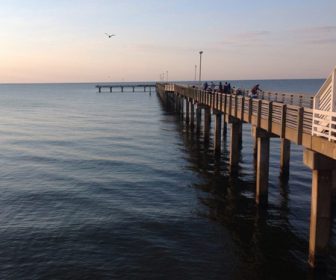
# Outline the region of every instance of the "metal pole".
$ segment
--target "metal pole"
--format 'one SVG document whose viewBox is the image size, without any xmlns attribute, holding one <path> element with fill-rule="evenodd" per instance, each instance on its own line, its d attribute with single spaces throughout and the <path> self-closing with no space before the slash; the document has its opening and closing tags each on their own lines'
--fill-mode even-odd
<svg viewBox="0 0 336 280">
<path fill-rule="evenodd" d="M 199 52 L 200 56 L 200 60 L 199 73 L 199 83 L 201 87 L 201 69 L 202 57 L 203 51 L 201 51 Z"/>
<path fill-rule="evenodd" d="M 195 65 L 195 72 L 194 79 L 196 82 L 197 76 L 197 65 Z"/>
<path fill-rule="evenodd" d="M 166 77 L 168 83 L 168 69 L 166 72 Z"/>
</svg>

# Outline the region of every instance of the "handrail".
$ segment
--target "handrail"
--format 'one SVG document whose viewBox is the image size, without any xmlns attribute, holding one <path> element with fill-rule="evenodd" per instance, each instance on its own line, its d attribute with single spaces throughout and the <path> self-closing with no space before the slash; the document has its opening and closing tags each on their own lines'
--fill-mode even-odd
<svg viewBox="0 0 336 280">
<path fill-rule="evenodd" d="M 314 98 L 313 111 L 313 118 L 312 135 L 328 138 L 329 141 L 335 141 L 336 131 L 336 122 L 335 124 L 336 116 L 336 66 L 332 72 L 326 80 Z"/>
<path fill-rule="evenodd" d="M 302 107 L 313 108 L 313 102 L 314 96 L 307 94 L 296 93 L 280 92 L 263 91 L 258 93 L 256 98 L 259 99 L 278 102 L 287 104 L 300 106 Z M 232 94 L 234 94 L 241 95 L 245 97 L 250 97 L 249 90 L 245 89 L 232 89 Z M 218 92 L 218 90 L 214 90 L 213 92 Z M 189 88 L 194 88 L 196 87 L 190 87 L 189 85 Z M 197 88 L 199 90 L 204 90 L 202 89 L 201 89 Z M 212 92 L 210 89 L 209 92 Z"/>
<path fill-rule="evenodd" d="M 257 118 L 257 126 L 262 120 L 279 124 L 282 128 L 283 133 L 285 133 L 287 127 L 295 130 L 297 135 L 297 143 L 300 143 L 303 133 L 311 134 L 312 128 L 313 110 L 310 108 L 306 108 L 301 106 L 288 104 L 271 100 L 257 99 L 242 95 L 218 93 L 219 92 L 211 93 L 195 88 L 189 88 L 174 84 L 174 92 L 184 97 L 193 99 L 196 102 L 201 105 L 211 106 L 213 109 L 225 112 L 230 115 L 245 120 L 244 114 L 248 114 Z M 336 128 L 331 135 L 331 137 L 336 137 Z M 320 134 L 320 136 L 326 137 L 325 133 Z M 336 113 L 335 115 L 335 125 L 336 123 Z"/>
</svg>

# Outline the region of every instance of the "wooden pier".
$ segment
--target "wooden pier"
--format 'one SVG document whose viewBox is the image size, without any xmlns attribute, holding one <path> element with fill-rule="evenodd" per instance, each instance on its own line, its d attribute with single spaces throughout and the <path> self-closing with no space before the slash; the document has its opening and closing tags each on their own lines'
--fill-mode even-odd
<svg viewBox="0 0 336 280">
<path fill-rule="evenodd" d="M 152 84 L 109 84 L 111 85 L 104 84 L 100 84 L 96 85 L 96 89 L 97 88 L 99 93 L 103 92 L 102 91 L 102 89 L 109 89 L 109 92 L 113 92 L 113 89 L 118 89 L 122 92 L 124 92 L 124 89 L 128 89 L 126 88 L 132 89 L 132 92 L 138 91 L 139 89 L 143 89 L 143 92 L 145 92 L 148 90 L 150 93 L 154 88 L 155 90 L 156 85 L 154 83 Z"/>
<path fill-rule="evenodd" d="M 214 152 L 221 153 L 221 138 L 228 124 L 231 126 L 230 133 L 230 157 L 229 162 L 232 172 L 236 169 L 239 163 L 240 153 L 240 143 L 242 143 L 242 127 L 245 122 L 252 125 L 252 135 L 255 144 L 254 148 L 256 172 L 256 203 L 262 207 L 267 206 L 268 196 L 270 137 L 277 137 L 281 138 L 280 172 L 284 177 L 288 176 L 290 169 L 290 147 L 291 143 L 303 146 L 304 150 L 303 162 L 312 170 L 312 185 L 309 248 L 309 263 L 313 268 L 323 261 L 327 253 L 331 227 L 331 211 L 332 195 L 336 190 L 336 143 L 333 139 L 336 135 L 336 114 L 332 115 L 326 124 L 327 118 L 321 113 L 315 113 L 313 108 L 313 99 L 309 96 L 301 96 L 296 99 L 295 95 L 284 95 L 266 94 L 255 99 L 243 95 L 225 94 L 216 92 L 212 93 L 191 87 L 174 84 L 157 83 L 156 87 L 157 93 L 164 103 L 170 104 L 178 114 L 182 114 L 186 122 L 199 134 L 201 127 L 201 121 L 204 120 L 204 134 L 207 138 L 210 132 L 211 111 L 214 116 Z M 322 119 L 316 133 L 312 133 L 317 119 Z"/>
</svg>

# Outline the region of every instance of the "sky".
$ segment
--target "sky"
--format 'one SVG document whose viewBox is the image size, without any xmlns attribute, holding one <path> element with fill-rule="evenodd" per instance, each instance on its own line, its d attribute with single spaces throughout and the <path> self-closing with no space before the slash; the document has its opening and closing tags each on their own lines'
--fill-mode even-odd
<svg viewBox="0 0 336 280">
<path fill-rule="evenodd" d="M 203 50 L 202 61 L 202 80 L 272 79 L 317 78 L 326 78 L 336 65 L 336 0 L 206 0 L 56 0 L 0 0 L 0 83 L 60 82 L 147 81 L 159 80 L 163 73 L 170 80 L 194 80 L 196 67 L 198 77 L 200 55 L 199 51 Z M 117 34 L 109 39 L 104 32 Z"/>
</svg>

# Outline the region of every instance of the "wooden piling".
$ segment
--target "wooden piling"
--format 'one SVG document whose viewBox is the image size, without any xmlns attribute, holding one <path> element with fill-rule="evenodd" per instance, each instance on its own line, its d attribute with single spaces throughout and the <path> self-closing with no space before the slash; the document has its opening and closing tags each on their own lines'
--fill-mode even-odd
<svg viewBox="0 0 336 280">
<path fill-rule="evenodd" d="M 282 138 L 281 137 L 280 150 L 280 176 L 284 178 L 288 177 L 289 176 L 290 162 L 290 149 L 291 145 L 289 140 Z"/>
<path fill-rule="evenodd" d="M 231 123 L 230 136 L 230 166 L 233 170 L 234 169 L 239 166 L 238 165 L 240 157 L 239 138 L 239 134 L 240 130 L 241 122 L 235 119 L 233 119 Z"/>
<path fill-rule="evenodd" d="M 204 107 L 204 133 L 206 140 L 209 138 L 210 130 L 211 119 L 211 115 L 210 108 L 206 107 L 205 109 Z"/>
<path fill-rule="evenodd" d="M 222 132 L 221 134 L 222 120 L 222 114 L 220 113 L 216 113 L 215 116 L 215 127 L 214 144 L 214 149 L 217 154 L 221 152 L 221 138 Z"/>
<path fill-rule="evenodd" d="M 191 103 L 190 101 L 190 125 L 191 129 L 193 129 L 195 124 L 195 106 L 192 101 Z"/>
<path fill-rule="evenodd" d="M 311 205 L 310 227 L 309 246 L 309 264 L 313 267 L 315 267 L 322 263 L 327 253 L 327 247 L 330 235 L 331 225 L 331 209 L 332 187 L 332 183 L 333 173 L 335 169 L 335 162 L 329 158 L 322 155 L 311 150 L 305 149 L 304 154 L 304 163 L 312 169 L 312 182 Z"/>
<path fill-rule="evenodd" d="M 197 106 L 196 113 L 196 130 L 197 134 L 199 134 L 201 130 L 201 123 L 202 115 L 202 111 L 201 107 Z"/>
<path fill-rule="evenodd" d="M 189 110 L 190 106 L 190 103 L 188 99 L 185 99 L 186 113 L 186 123 L 189 124 L 190 120 L 190 108 Z"/>
<path fill-rule="evenodd" d="M 269 156 L 270 138 L 266 135 L 258 135 L 257 140 L 257 163 L 256 186 L 256 200 L 257 204 L 262 205 L 266 205 L 268 200 L 269 168 Z"/>
</svg>

